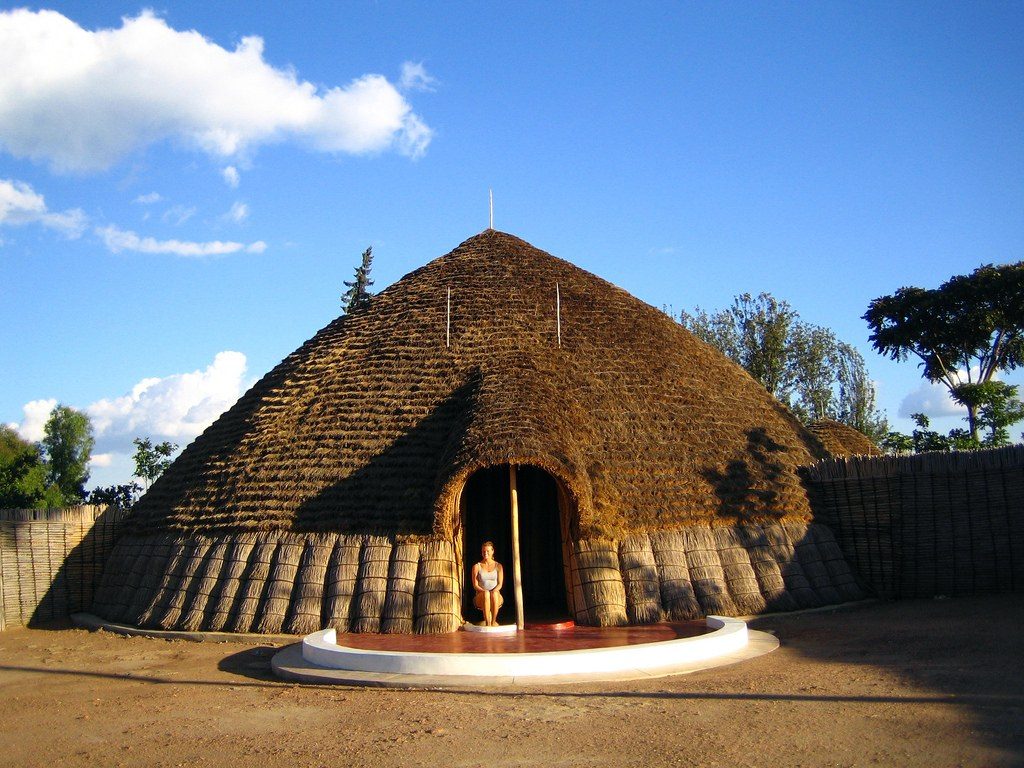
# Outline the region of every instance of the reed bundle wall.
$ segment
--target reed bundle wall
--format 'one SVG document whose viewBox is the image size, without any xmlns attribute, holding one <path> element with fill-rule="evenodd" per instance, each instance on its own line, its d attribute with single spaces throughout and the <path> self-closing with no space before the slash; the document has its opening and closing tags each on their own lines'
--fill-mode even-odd
<svg viewBox="0 0 1024 768">
<path fill-rule="evenodd" d="M 0 629 L 65 617 L 91 606 L 97 583 L 126 514 L 115 508 L 88 505 L 63 509 L 30 509 L 0 510 Z M 118 587 L 125 577 L 121 573 Z"/>
<path fill-rule="evenodd" d="M 933 453 L 904 457 L 854 457 L 821 461 L 804 469 L 816 519 L 832 529 L 846 558 L 864 582 L 876 595 L 888 598 L 924 597 L 1021 590 L 1024 586 L 1024 446 L 967 453 Z"/>
<path fill-rule="evenodd" d="M 344 632 L 451 632 L 461 624 L 461 581 L 454 547 L 446 540 L 407 540 L 384 536 L 252 532 L 213 538 L 126 534 L 113 550 L 96 596 L 93 612 L 111 620 L 161 629 L 303 634 L 330 625 Z M 575 620 L 580 624 L 604 626 L 655 622 L 664 618 L 685 619 L 713 613 L 733 615 L 838 602 L 863 596 L 832 535 L 824 526 L 812 524 L 726 527 L 691 527 L 678 531 L 637 535 L 621 540 L 585 540 L 572 544 L 569 564 L 574 591 Z"/>
</svg>

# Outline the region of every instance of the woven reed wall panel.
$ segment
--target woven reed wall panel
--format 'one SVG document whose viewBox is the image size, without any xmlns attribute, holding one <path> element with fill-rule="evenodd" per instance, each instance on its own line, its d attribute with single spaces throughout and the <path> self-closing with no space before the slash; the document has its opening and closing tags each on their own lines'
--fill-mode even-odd
<svg viewBox="0 0 1024 768">
<path fill-rule="evenodd" d="M 101 579 L 103 564 L 108 560 L 115 540 L 125 521 L 126 513 L 117 509 L 86 505 L 64 509 L 38 510 L 0 510 L 0 629 L 64 617 L 90 608 Z M 123 586 L 123 574 L 115 579 L 112 574 L 103 596 L 112 607 L 116 604 Z M 127 560 L 121 560 L 122 567 L 129 564 Z"/>
<path fill-rule="evenodd" d="M 874 594 L 889 598 L 970 594 L 1024 589 L 1024 446 L 1011 447 L 977 452 L 890 457 L 833 459 L 815 464 L 804 470 L 817 519 L 827 524 L 842 551 L 842 560 Z M 829 545 L 824 546 L 824 562 L 844 595 L 857 588 L 845 579 Z"/>
<path fill-rule="evenodd" d="M 381 623 L 381 633 L 412 633 L 414 628 L 414 613 L 416 578 L 419 564 L 420 545 L 416 543 L 398 543 L 393 547 L 387 582 L 387 589 Z"/>
<path fill-rule="evenodd" d="M 461 623 L 461 578 L 452 543 L 445 540 L 426 541 L 421 548 L 418 564 L 414 614 L 414 631 L 419 634 L 440 633 L 454 631 Z"/>
<path fill-rule="evenodd" d="M 623 580 L 629 623 L 634 624 L 656 623 L 662 619 L 663 615 L 659 574 L 650 539 L 647 535 L 638 535 L 623 540 L 619 545 L 620 570 Z"/>
<path fill-rule="evenodd" d="M 340 632 L 348 632 L 351 627 L 353 598 L 356 592 L 358 574 L 363 538 L 358 536 L 339 536 L 329 561 L 325 586 L 324 626 L 336 628 Z"/>
<path fill-rule="evenodd" d="M 620 626 L 628 623 L 625 587 L 620 569 L 618 548 L 615 542 L 583 540 L 572 544 L 572 559 L 575 572 L 574 581 L 580 585 L 579 599 L 576 603 L 576 621 L 581 624 L 597 626 Z"/>
<path fill-rule="evenodd" d="M 182 630 L 304 634 L 329 625 L 345 632 L 426 633 L 451 632 L 461 625 L 461 579 L 452 543 L 446 540 L 395 542 L 388 537 L 266 532 L 217 537 L 125 536 L 120 540 L 107 568 L 124 568 L 124 584 L 108 573 L 103 580 L 110 599 L 96 604 L 95 611 L 106 610 L 132 624 Z M 833 536 L 825 526 L 810 524 L 714 528 L 696 527 L 629 537 L 621 541 L 585 540 L 573 544 L 570 560 L 576 592 L 576 621 L 581 624 L 608 626 L 658 621 L 662 618 L 689 619 L 708 614 L 741 615 L 858 599 L 862 594 Z"/>
<path fill-rule="evenodd" d="M 325 598 L 325 583 L 329 561 L 338 537 L 332 533 L 307 537 L 295 584 L 295 596 L 292 613 L 285 630 L 289 634 L 305 635 L 323 628 L 322 617 Z"/>
<path fill-rule="evenodd" d="M 667 618 L 675 620 L 688 620 L 698 618 L 703 612 L 693 590 L 686 559 L 685 544 L 682 533 L 663 531 L 651 534 L 650 539 L 658 570 L 658 576 L 662 602 Z"/>
</svg>

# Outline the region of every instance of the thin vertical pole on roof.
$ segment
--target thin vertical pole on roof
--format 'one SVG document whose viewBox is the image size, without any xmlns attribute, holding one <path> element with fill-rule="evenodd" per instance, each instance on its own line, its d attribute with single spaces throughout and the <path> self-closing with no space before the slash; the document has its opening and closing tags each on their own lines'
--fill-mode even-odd
<svg viewBox="0 0 1024 768">
<path fill-rule="evenodd" d="M 561 347 L 561 332 L 560 309 L 560 288 L 558 283 L 556 281 L 556 309 L 557 331 L 558 346 Z"/>
<path fill-rule="evenodd" d="M 510 467 L 511 526 L 512 532 L 513 566 L 513 573 L 516 610 L 516 621 L 517 629 L 521 631 L 524 629 L 524 615 L 520 553 L 518 502 L 517 479 L 516 467 L 513 463 Z"/>
<path fill-rule="evenodd" d="M 493 229 L 493 190 L 489 188 L 489 229 Z"/>
<path fill-rule="evenodd" d="M 446 347 L 450 347 L 450 326 L 451 304 L 451 291 L 450 286 L 447 289 L 447 303 L 446 326 Z"/>
</svg>

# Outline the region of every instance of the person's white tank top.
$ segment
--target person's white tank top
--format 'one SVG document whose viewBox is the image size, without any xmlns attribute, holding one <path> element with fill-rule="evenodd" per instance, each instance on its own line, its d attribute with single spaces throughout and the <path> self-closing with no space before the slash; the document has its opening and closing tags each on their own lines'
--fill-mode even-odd
<svg viewBox="0 0 1024 768">
<path fill-rule="evenodd" d="M 491 572 L 486 571 L 481 567 L 479 571 L 481 585 L 488 591 L 492 590 L 497 586 L 498 580 L 498 574 L 497 567 Z"/>
</svg>

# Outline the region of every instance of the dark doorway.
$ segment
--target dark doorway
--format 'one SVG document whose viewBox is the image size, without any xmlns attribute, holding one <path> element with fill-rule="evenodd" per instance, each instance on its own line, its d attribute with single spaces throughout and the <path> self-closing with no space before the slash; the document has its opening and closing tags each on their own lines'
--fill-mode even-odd
<svg viewBox="0 0 1024 768">
<path fill-rule="evenodd" d="M 525 617 L 532 621 L 568 618 L 562 547 L 562 514 L 559 508 L 557 482 L 547 472 L 531 466 L 517 466 L 520 547 L 524 610 Z M 511 533 L 510 471 L 507 465 L 479 469 L 468 479 L 461 495 L 460 508 L 463 526 L 464 591 L 463 615 L 472 622 L 480 618 L 472 603 L 474 592 L 471 585 L 472 566 L 480 559 L 480 545 L 487 540 L 495 542 L 495 559 L 503 565 L 505 576 L 503 592 L 505 604 L 500 615 L 502 623 L 514 623 L 515 603 Z"/>
</svg>

